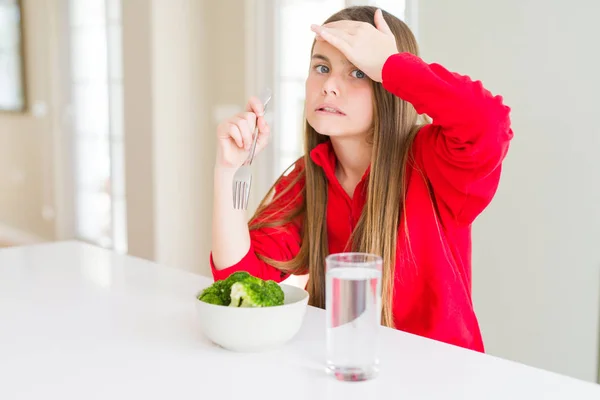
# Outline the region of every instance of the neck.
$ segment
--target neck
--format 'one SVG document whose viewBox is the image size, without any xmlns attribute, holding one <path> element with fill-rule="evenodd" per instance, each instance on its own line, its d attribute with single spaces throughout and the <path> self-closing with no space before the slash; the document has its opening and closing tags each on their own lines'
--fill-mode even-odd
<svg viewBox="0 0 600 400">
<path fill-rule="evenodd" d="M 366 136 L 356 136 L 358 137 L 342 138 L 331 137 L 331 142 L 337 158 L 336 175 L 343 187 L 351 194 L 371 163 L 372 145 L 366 142 Z"/>
</svg>

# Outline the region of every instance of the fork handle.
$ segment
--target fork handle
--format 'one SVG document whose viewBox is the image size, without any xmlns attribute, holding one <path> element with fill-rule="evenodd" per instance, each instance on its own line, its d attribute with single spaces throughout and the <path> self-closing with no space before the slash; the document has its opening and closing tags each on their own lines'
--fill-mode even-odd
<svg viewBox="0 0 600 400">
<path fill-rule="evenodd" d="M 258 117 L 256 121 L 256 126 L 255 126 L 253 139 L 249 155 L 243 165 L 251 165 L 254 159 L 256 146 L 259 133 L 258 122 Z M 261 98 L 263 106 L 265 113 L 267 106 L 271 99 L 271 89 L 266 88 L 264 92 L 262 93 Z"/>
<path fill-rule="evenodd" d="M 258 135 L 258 123 L 256 127 L 255 127 L 253 139 L 252 143 L 248 157 L 244 163 L 244 165 L 251 165 L 253 161 L 254 158 Z"/>
</svg>

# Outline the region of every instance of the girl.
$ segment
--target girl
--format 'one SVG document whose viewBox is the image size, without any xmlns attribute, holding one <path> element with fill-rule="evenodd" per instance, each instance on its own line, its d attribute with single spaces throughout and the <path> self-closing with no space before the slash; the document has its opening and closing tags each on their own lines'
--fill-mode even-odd
<svg viewBox="0 0 600 400">
<path fill-rule="evenodd" d="M 498 186 L 502 162 L 507 152 L 512 135 L 508 107 L 482 87 L 481 83 L 451 72 L 437 64 L 427 64 L 418 57 L 415 39 L 407 26 L 394 16 L 372 7 L 351 7 L 336 13 L 321 26 L 311 26 L 316 35 L 311 56 L 310 72 L 306 82 L 305 118 L 305 155 L 278 179 L 247 226 L 243 211 L 233 209 L 231 199 L 232 176 L 245 159 L 255 124 L 259 127 L 258 151 L 266 145 L 269 134 L 259 99 L 250 98 L 246 111 L 222 123 L 218 129 L 218 150 L 215 170 L 212 254 L 210 260 L 214 279 L 224 279 L 235 271 L 244 270 L 263 279 L 283 280 L 292 274 L 309 276 L 307 284 L 311 305 L 323 308 L 325 300 L 325 258 L 328 254 L 349 251 L 374 253 L 383 257 L 382 324 L 415 334 L 478 351 L 484 350 L 480 331 L 471 300 L 471 224 L 490 202 Z M 418 125 L 419 113 L 432 118 L 432 123 Z"/>
</svg>

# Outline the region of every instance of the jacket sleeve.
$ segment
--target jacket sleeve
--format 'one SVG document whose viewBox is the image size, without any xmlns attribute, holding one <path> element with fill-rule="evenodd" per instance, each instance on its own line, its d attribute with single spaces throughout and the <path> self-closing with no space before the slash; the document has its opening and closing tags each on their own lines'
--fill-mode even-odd
<svg viewBox="0 0 600 400">
<path fill-rule="evenodd" d="M 290 275 L 270 265 L 258 258 L 257 254 L 279 261 L 287 261 L 292 259 L 298 254 L 301 244 L 301 217 L 280 226 L 250 230 L 250 248 L 246 255 L 237 263 L 221 270 L 216 270 L 211 253 L 210 258 L 211 271 L 215 280 L 221 280 L 226 278 L 231 274 L 238 271 L 245 271 L 264 280 L 273 280 L 280 283 Z M 274 191 L 275 198 L 261 214 L 255 217 L 254 223 L 258 220 L 262 222 L 277 221 L 286 215 L 302 202 L 304 179 L 302 175 L 296 184 L 293 184 L 302 170 L 298 164 L 287 176 L 283 176 L 275 186 Z M 289 186 L 289 191 L 277 198 L 278 193 L 283 193 Z"/>
<path fill-rule="evenodd" d="M 424 175 L 430 184 L 443 221 L 459 225 L 469 225 L 491 201 L 498 187 L 502 162 L 506 155 L 513 135 L 509 119 L 510 108 L 504 105 L 502 97 L 493 95 L 483 87 L 481 82 L 451 72 L 438 64 L 428 64 L 418 57 L 408 53 L 398 53 L 389 57 L 382 70 L 383 84 L 388 91 L 413 105 L 419 114 L 426 114 L 432 119 L 432 123 L 423 127 L 416 136 L 413 145 L 413 153 L 416 166 Z"/>
</svg>

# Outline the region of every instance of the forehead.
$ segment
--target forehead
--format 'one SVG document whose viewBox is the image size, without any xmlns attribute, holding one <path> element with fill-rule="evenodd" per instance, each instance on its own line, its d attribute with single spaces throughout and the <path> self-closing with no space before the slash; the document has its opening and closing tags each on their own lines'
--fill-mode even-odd
<svg viewBox="0 0 600 400">
<path fill-rule="evenodd" d="M 336 48 L 330 44 L 324 41 L 316 41 L 314 46 L 312 55 L 318 54 L 327 57 L 332 64 L 352 65 L 344 55 Z"/>
</svg>

